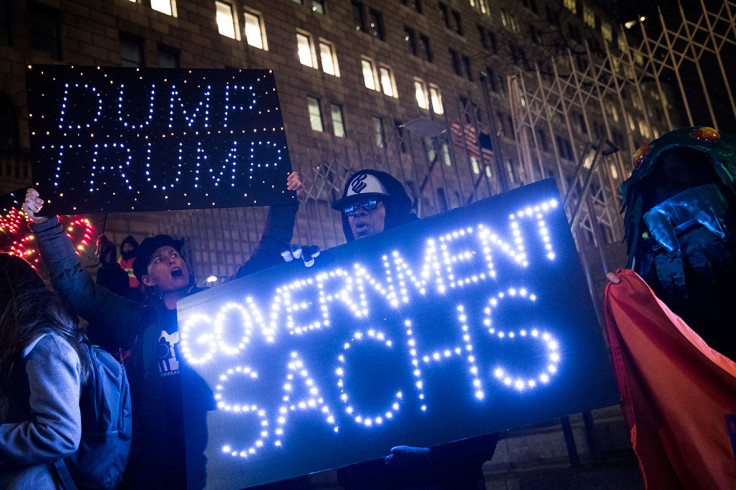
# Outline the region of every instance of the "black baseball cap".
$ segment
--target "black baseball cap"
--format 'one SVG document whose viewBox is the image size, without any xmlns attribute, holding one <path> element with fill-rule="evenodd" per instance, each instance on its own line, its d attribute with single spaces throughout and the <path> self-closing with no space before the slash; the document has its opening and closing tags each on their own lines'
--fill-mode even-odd
<svg viewBox="0 0 736 490">
<path fill-rule="evenodd" d="M 142 281 L 142 276 L 147 274 L 147 268 L 150 263 L 153 253 L 159 248 L 165 246 L 171 246 L 180 253 L 183 245 L 182 241 L 175 239 L 168 235 L 161 235 L 145 238 L 140 244 L 135 251 L 135 259 L 133 263 L 133 270 L 134 274 L 139 281 Z"/>
</svg>

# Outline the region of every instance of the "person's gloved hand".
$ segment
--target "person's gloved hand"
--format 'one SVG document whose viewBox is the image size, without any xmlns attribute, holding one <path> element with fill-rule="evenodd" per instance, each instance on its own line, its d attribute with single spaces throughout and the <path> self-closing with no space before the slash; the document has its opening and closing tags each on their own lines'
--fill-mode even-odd
<svg viewBox="0 0 736 490">
<path fill-rule="evenodd" d="M 391 449 L 389 454 L 384 458 L 385 464 L 386 464 L 398 469 L 422 464 L 428 462 L 430 458 L 430 448 L 424 447 L 402 446 L 396 446 Z"/>
<path fill-rule="evenodd" d="M 281 254 L 285 262 L 290 262 L 294 260 L 303 260 L 306 267 L 311 267 L 314 263 L 314 259 L 320 255 L 320 249 L 316 246 L 305 246 L 303 247 L 297 244 L 292 246 L 291 249 L 282 250 Z"/>
</svg>

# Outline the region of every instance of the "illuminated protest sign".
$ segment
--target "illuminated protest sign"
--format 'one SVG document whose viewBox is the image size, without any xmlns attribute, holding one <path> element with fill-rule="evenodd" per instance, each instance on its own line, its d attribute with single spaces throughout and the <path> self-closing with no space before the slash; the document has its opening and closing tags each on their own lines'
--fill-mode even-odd
<svg viewBox="0 0 736 490">
<path fill-rule="evenodd" d="M 291 169 L 273 73 L 269 70 L 246 70 L 160 69 L 35 65 L 27 70 L 29 116 L 33 175 L 44 195 L 54 195 L 50 209 L 59 214 L 136 211 L 264 205 L 294 201 L 295 195 L 286 190 L 286 177 Z"/>
<path fill-rule="evenodd" d="M 207 481 L 209 488 L 245 487 L 385 456 L 394 445 L 431 446 L 617 403 L 619 399 L 608 356 L 554 181 L 546 181 L 323 252 L 311 269 L 291 263 L 213 288 L 180 301 L 178 308 L 181 355 L 211 389 L 218 409 L 208 414 Z"/>
</svg>

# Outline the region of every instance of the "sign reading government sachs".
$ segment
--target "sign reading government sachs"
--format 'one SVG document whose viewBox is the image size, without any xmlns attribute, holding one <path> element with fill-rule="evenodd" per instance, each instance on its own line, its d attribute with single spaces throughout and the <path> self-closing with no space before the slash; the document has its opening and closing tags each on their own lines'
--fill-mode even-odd
<svg viewBox="0 0 736 490">
<path fill-rule="evenodd" d="M 55 195 L 50 209 L 59 214 L 166 210 L 278 204 L 294 201 L 295 194 L 286 190 L 286 177 L 291 169 L 274 77 L 270 70 L 224 70 L 88 67 L 53 65 L 34 65 L 27 70 L 29 116 L 33 176 L 43 195 Z"/>
<path fill-rule="evenodd" d="M 383 457 L 395 445 L 432 446 L 618 403 L 619 398 L 609 358 L 554 181 L 548 180 L 322 252 L 312 269 L 290 263 L 210 289 L 182 300 L 178 306 L 181 353 L 187 365 L 210 387 L 216 409 L 207 415 L 207 484 L 209 488 L 241 488 Z M 187 433 L 187 452 L 194 451 Z M 186 407 L 197 405 L 188 397 Z"/>
</svg>

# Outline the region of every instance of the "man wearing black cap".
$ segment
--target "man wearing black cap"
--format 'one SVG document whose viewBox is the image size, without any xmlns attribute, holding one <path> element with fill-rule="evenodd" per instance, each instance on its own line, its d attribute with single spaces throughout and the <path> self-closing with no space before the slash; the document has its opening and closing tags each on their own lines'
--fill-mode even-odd
<svg viewBox="0 0 736 490">
<path fill-rule="evenodd" d="M 333 203 L 333 209 L 342 212 L 342 220 L 343 230 L 347 241 L 351 241 L 375 234 L 391 228 L 417 220 L 417 216 L 411 210 L 412 204 L 401 183 L 388 173 L 369 169 L 364 169 L 352 175 L 346 184 L 342 198 Z"/>
<path fill-rule="evenodd" d="M 48 218 L 37 216 L 44 202 L 35 190 L 28 189 L 23 209 L 33 222 L 31 226 L 54 287 L 77 314 L 88 320 L 105 324 L 117 345 L 130 348 L 131 354 L 127 366 L 133 404 L 133 437 L 130 461 L 122 487 L 166 489 L 203 488 L 206 482 L 204 450 L 207 444 L 206 413 L 214 408 L 212 393 L 204 382 L 184 363 L 179 363 L 176 306 L 177 301 L 197 291 L 193 276 L 181 254 L 182 242 L 166 235 L 145 238 L 137 249 L 133 266 L 136 277 L 146 288 L 147 297 L 143 304 L 124 298 L 96 285 L 88 272 L 82 269 L 72 243 L 56 217 Z M 281 263 L 281 250 L 288 247 L 291 240 L 297 204 L 271 207 L 268 221 L 257 249 L 238 275 Z M 303 188 L 298 175 L 292 172 L 287 179 L 287 189 L 298 192 Z M 186 392 L 188 420 L 184 416 L 181 401 Z M 191 428 L 185 454 L 184 425 Z"/>
<path fill-rule="evenodd" d="M 482 471 L 482 464 L 493 456 L 498 438 L 497 433 L 430 448 L 406 446 L 395 446 L 385 459 L 355 465 L 339 470 L 338 475 L 341 484 L 348 490 L 412 489 L 419 490 L 476 490 L 485 488 Z M 369 169 L 363 169 L 353 174 L 344 186 L 343 197 L 333 204 L 333 209 L 341 211 L 343 230 L 348 242 L 367 237 L 419 219 L 411 210 L 412 204 L 402 184 L 388 173 Z"/>
</svg>

